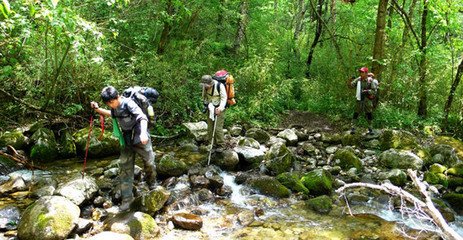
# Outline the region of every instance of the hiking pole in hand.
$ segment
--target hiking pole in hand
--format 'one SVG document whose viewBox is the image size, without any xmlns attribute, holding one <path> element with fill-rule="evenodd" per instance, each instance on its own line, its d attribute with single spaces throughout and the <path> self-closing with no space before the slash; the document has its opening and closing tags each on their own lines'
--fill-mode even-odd
<svg viewBox="0 0 463 240">
<path fill-rule="evenodd" d="M 214 124 L 212 137 L 210 149 L 208 159 L 208 165 L 210 165 L 210 162 L 212 150 L 214 141 L 216 128 L 217 120 L 217 116 L 214 112 Z"/>
<path fill-rule="evenodd" d="M 91 132 L 92 134 L 93 122 L 93 114 L 91 114 L 90 119 L 89 127 L 89 131 L 87 140 L 86 145 L 86 149 L 84 159 L 83 168 L 81 172 L 82 178 L 83 179 L 84 179 L 85 173 L 86 163 L 88 152 L 90 142 Z"/>
</svg>

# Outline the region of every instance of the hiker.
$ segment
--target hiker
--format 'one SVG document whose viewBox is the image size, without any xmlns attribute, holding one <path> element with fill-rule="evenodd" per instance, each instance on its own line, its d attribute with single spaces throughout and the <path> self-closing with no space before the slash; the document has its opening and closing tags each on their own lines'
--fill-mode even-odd
<svg viewBox="0 0 463 240">
<path fill-rule="evenodd" d="M 227 101 L 227 95 L 226 90 L 224 85 L 215 80 L 209 75 L 205 75 L 201 77 L 202 95 L 203 103 L 206 107 L 208 131 L 208 141 L 213 141 L 215 146 L 213 146 L 216 152 L 221 152 L 224 147 L 224 138 L 223 127 L 225 116 L 225 108 Z M 214 140 L 211 139 L 214 135 Z"/>
<path fill-rule="evenodd" d="M 155 187 L 156 179 L 156 168 L 154 160 L 155 156 L 153 151 L 152 144 L 148 130 L 148 121 L 147 117 L 139 106 L 132 99 L 121 96 L 113 86 L 107 86 L 101 92 L 101 97 L 104 103 L 112 109 L 110 110 L 100 108 L 96 102 L 91 101 L 91 106 L 98 114 L 118 120 L 113 122 L 113 128 L 122 130 L 122 137 L 120 140 L 121 145 L 120 166 L 120 185 L 122 201 L 120 209 L 125 211 L 133 200 L 133 192 L 135 153 L 139 154 L 143 160 L 145 173 L 145 180 L 151 190 Z"/>
<path fill-rule="evenodd" d="M 368 124 L 368 134 L 373 134 L 372 126 L 373 114 L 373 100 L 375 97 L 377 88 L 377 84 L 373 80 L 373 79 L 368 77 L 368 67 L 363 67 L 358 70 L 361 76 L 357 78 L 351 82 L 351 86 L 356 89 L 356 105 L 355 110 L 353 116 L 353 120 L 352 125 L 351 134 L 355 134 L 355 127 L 358 120 L 359 115 L 363 112 L 365 113 Z"/>
<path fill-rule="evenodd" d="M 373 104 L 373 109 L 374 111 L 377 107 L 379 103 L 379 82 L 375 77 L 374 73 L 371 73 L 371 72 L 366 75 L 370 78 L 372 78 L 373 84 L 377 85 L 376 86 L 376 93 L 374 99 L 372 100 Z"/>
</svg>

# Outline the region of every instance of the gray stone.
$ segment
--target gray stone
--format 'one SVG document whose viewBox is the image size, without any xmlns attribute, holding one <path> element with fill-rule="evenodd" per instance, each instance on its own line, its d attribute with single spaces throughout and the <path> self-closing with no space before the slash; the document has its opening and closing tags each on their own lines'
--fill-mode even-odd
<svg viewBox="0 0 463 240">
<path fill-rule="evenodd" d="M 87 176 L 84 178 L 78 178 L 64 184 L 58 187 L 56 191 L 57 194 L 67 198 L 77 205 L 80 205 L 85 202 L 92 200 L 97 193 L 99 189 L 95 181 L 92 177 Z"/>
</svg>

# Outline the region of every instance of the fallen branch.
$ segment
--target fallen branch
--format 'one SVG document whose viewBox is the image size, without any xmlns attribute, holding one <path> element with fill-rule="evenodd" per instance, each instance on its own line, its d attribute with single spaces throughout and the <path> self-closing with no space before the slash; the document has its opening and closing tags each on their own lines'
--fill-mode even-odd
<svg viewBox="0 0 463 240">
<path fill-rule="evenodd" d="M 453 240 L 463 240 L 461 236 L 447 224 L 441 214 L 436 208 L 432 202 L 431 198 L 427 192 L 425 186 L 417 177 L 415 172 L 409 169 L 408 173 L 419 190 L 421 194 L 425 197 L 425 201 L 423 201 L 406 191 L 390 183 L 384 183 L 380 185 L 365 183 L 353 183 L 347 184 L 337 189 L 335 192 L 342 196 L 347 189 L 352 188 L 357 188 L 361 187 L 373 189 L 378 190 L 385 192 L 390 195 L 394 196 L 398 196 L 415 207 L 412 211 L 407 210 L 402 212 L 417 216 L 420 219 L 430 219 L 432 223 L 436 225 L 441 231 L 440 233 L 444 239 Z M 404 206 L 400 207 L 403 208 Z"/>
<path fill-rule="evenodd" d="M 30 163 L 29 162 L 25 157 L 17 152 L 12 146 L 8 145 L 7 148 L 10 153 L 11 154 L 1 151 L 0 152 L 0 156 L 3 156 L 14 161 L 20 165 L 32 170 L 35 169 L 44 170 L 44 168 L 39 166 L 36 166 Z"/>
</svg>

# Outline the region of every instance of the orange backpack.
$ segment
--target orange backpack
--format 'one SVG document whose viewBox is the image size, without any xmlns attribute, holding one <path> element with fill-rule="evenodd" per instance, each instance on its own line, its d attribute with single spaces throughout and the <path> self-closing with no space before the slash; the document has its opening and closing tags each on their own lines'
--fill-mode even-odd
<svg viewBox="0 0 463 240">
<path fill-rule="evenodd" d="M 225 70 L 219 70 L 214 74 L 213 79 L 217 80 L 220 83 L 225 85 L 225 87 L 227 95 L 227 102 L 226 106 L 232 106 L 236 104 L 235 95 L 234 85 L 235 81 L 234 77 Z M 219 86 L 218 84 L 217 86 L 217 90 L 220 94 Z"/>
</svg>

